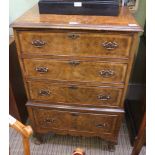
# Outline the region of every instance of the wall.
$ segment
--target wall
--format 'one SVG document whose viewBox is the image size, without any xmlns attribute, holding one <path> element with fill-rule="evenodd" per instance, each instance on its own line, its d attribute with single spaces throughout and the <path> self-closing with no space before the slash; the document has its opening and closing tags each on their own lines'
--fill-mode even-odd
<svg viewBox="0 0 155 155">
<path fill-rule="evenodd" d="M 139 0 L 139 4 L 138 9 L 135 13 L 134 15 L 139 24 L 144 28 L 145 23 L 146 19 L 146 0 Z"/>
<path fill-rule="evenodd" d="M 139 100 L 143 99 L 143 96 L 145 96 L 146 82 L 146 41 L 144 36 L 141 35 L 144 33 L 141 33 L 140 42 L 139 47 L 137 51 L 137 56 L 135 60 L 132 72 L 130 79 L 130 83 L 128 89 L 127 96 L 126 98 L 130 100 Z M 144 27 L 146 20 L 146 0 L 139 0 L 139 6 L 138 10 L 134 15 L 140 25 L 144 28 Z"/>
<path fill-rule="evenodd" d="M 39 1 L 37 0 L 9 0 L 9 22 L 10 24 L 16 19 L 29 9 Z M 12 35 L 12 30 L 10 27 L 10 35 Z"/>
</svg>

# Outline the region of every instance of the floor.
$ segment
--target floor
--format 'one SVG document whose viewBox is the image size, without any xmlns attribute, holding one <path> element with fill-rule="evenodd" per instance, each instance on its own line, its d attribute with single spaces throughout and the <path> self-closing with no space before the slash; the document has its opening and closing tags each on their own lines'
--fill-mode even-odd
<svg viewBox="0 0 155 155">
<path fill-rule="evenodd" d="M 50 135 L 46 135 L 43 140 L 44 140 L 44 143 L 40 145 L 37 145 L 33 143 L 33 137 L 30 138 L 31 154 L 32 155 L 71 155 L 74 149 L 78 147 L 85 149 L 86 155 L 131 155 L 132 148 L 130 144 L 129 139 L 127 128 L 125 123 L 123 123 L 119 134 L 118 141 L 118 145 L 116 145 L 116 149 L 115 152 L 110 152 L 107 150 L 107 146 L 105 142 L 102 139 L 98 138 L 94 138 L 74 137 L 70 136 Z M 17 133 L 14 129 L 10 128 L 10 151 L 10 155 L 23 155 L 22 140 L 21 136 Z M 147 148 L 143 147 L 140 153 L 140 155 L 145 155 L 146 153 L 146 149 Z"/>
</svg>

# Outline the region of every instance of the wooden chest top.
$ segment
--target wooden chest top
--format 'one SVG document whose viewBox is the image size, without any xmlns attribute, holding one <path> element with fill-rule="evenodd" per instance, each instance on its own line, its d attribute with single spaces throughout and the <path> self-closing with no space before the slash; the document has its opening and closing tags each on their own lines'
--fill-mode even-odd
<svg viewBox="0 0 155 155">
<path fill-rule="evenodd" d="M 92 16 L 72 15 L 65 15 L 45 14 L 39 14 L 38 6 L 36 5 L 15 21 L 12 25 L 13 28 L 45 28 L 52 29 L 50 28 L 61 29 L 71 29 L 90 30 L 99 30 L 118 31 L 127 31 L 138 32 L 142 31 L 142 29 L 128 10 L 127 7 L 122 7 L 121 6 L 120 11 L 118 16 Z"/>
</svg>

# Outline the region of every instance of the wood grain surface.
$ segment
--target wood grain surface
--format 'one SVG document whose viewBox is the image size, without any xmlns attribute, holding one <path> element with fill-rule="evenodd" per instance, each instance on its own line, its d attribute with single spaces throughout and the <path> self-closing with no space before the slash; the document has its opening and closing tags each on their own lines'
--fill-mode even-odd
<svg viewBox="0 0 155 155">
<path fill-rule="evenodd" d="M 138 43 L 138 32 L 142 31 L 141 27 L 137 23 L 134 18 L 129 12 L 126 7 L 121 7 L 118 17 L 106 16 L 57 15 L 39 14 L 37 6 L 35 6 L 27 12 L 12 24 L 14 30 L 18 53 L 27 95 L 29 100 L 27 104 L 30 119 L 34 130 L 36 134 L 41 134 L 51 132 L 57 133 L 62 135 L 67 134 L 78 136 L 97 136 L 116 144 L 119 131 L 124 110 L 123 107 L 132 68 Z"/>
<path fill-rule="evenodd" d="M 124 84 L 127 72 L 127 63 L 115 62 L 107 61 L 109 62 L 89 61 L 81 61 L 77 59 L 66 60 L 46 59 L 24 59 L 23 62 L 25 69 L 25 76 L 31 78 L 36 78 L 54 80 L 76 81 L 80 82 L 81 81 L 86 82 L 90 82 L 115 83 L 122 83 Z"/>
<path fill-rule="evenodd" d="M 33 116 L 34 121 L 33 122 L 33 127 L 37 133 L 45 133 L 53 131 L 54 132 L 60 134 L 67 134 L 77 136 L 84 136 L 88 137 L 93 136 L 98 136 L 114 143 L 117 143 L 117 138 L 120 126 L 122 119 L 122 112 L 113 112 L 116 111 L 110 112 L 101 112 L 102 110 L 97 111 L 97 108 L 95 113 L 91 113 L 88 109 L 88 111 L 78 110 L 55 109 L 51 108 L 53 107 L 52 105 L 47 108 L 46 106 L 37 106 L 33 106 L 33 103 L 28 103 L 28 109 L 29 113 Z"/>
<path fill-rule="evenodd" d="M 18 33 L 20 42 L 21 49 L 22 53 L 26 54 L 41 55 L 58 55 L 71 56 L 96 57 L 108 57 L 117 58 L 128 57 L 129 55 L 130 47 L 131 45 L 132 35 L 128 33 L 124 34 L 124 33 L 115 34 L 111 33 L 94 33 L 74 31 L 45 31 L 41 30 L 43 31 L 23 31 Z M 39 47 L 33 44 L 34 41 L 39 41 L 44 44 L 40 46 Z M 109 47 L 111 44 L 111 48 Z"/>
<path fill-rule="evenodd" d="M 134 18 L 129 11 L 127 7 L 121 7 L 120 10 L 119 15 L 114 17 L 115 16 L 92 16 L 72 15 L 62 15 L 50 14 L 52 15 L 46 14 L 39 14 L 38 6 L 36 5 L 22 16 L 17 19 L 12 25 L 13 28 L 47 28 L 52 29 L 50 28 L 61 29 L 74 29 L 93 30 L 99 30 L 118 31 L 131 31 L 136 32 L 143 31 L 142 29 Z"/>
<path fill-rule="evenodd" d="M 121 107 L 123 106 L 121 100 L 123 92 L 123 89 L 115 87 L 116 88 L 110 87 L 91 87 L 74 84 L 61 84 L 57 83 L 41 82 L 28 82 L 28 86 L 31 100 L 42 101 L 47 101 L 52 103 L 65 104 L 72 104 L 80 106 L 84 105 L 86 106 L 105 107 Z"/>
</svg>

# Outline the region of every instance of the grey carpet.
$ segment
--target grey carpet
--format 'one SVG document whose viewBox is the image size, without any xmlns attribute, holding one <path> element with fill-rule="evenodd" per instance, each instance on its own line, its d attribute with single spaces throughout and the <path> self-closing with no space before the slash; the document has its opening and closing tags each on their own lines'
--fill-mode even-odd
<svg viewBox="0 0 155 155">
<path fill-rule="evenodd" d="M 118 141 L 118 145 L 116 145 L 116 149 L 115 152 L 110 152 L 107 150 L 107 146 L 105 142 L 102 139 L 98 138 L 91 138 L 79 137 L 67 136 L 53 135 L 48 135 L 44 136 L 44 143 L 40 145 L 35 145 L 33 142 L 33 137 L 30 138 L 30 143 L 31 155 L 71 155 L 74 149 L 78 147 L 85 149 L 86 155 L 131 155 L 132 148 L 130 144 L 127 128 L 125 123 L 123 123 L 119 134 Z M 9 133 L 10 131 L 10 145 L 9 143 L 10 149 L 10 155 L 23 155 L 23 152 L 22 139 L 19 133 L 17 133 L 14 129 L 10 128 Z M 140 155 L 145 155 L 146 153 L 146 149 L 147 148 L 143 147 L 140 153 Z"/>
</svg>

